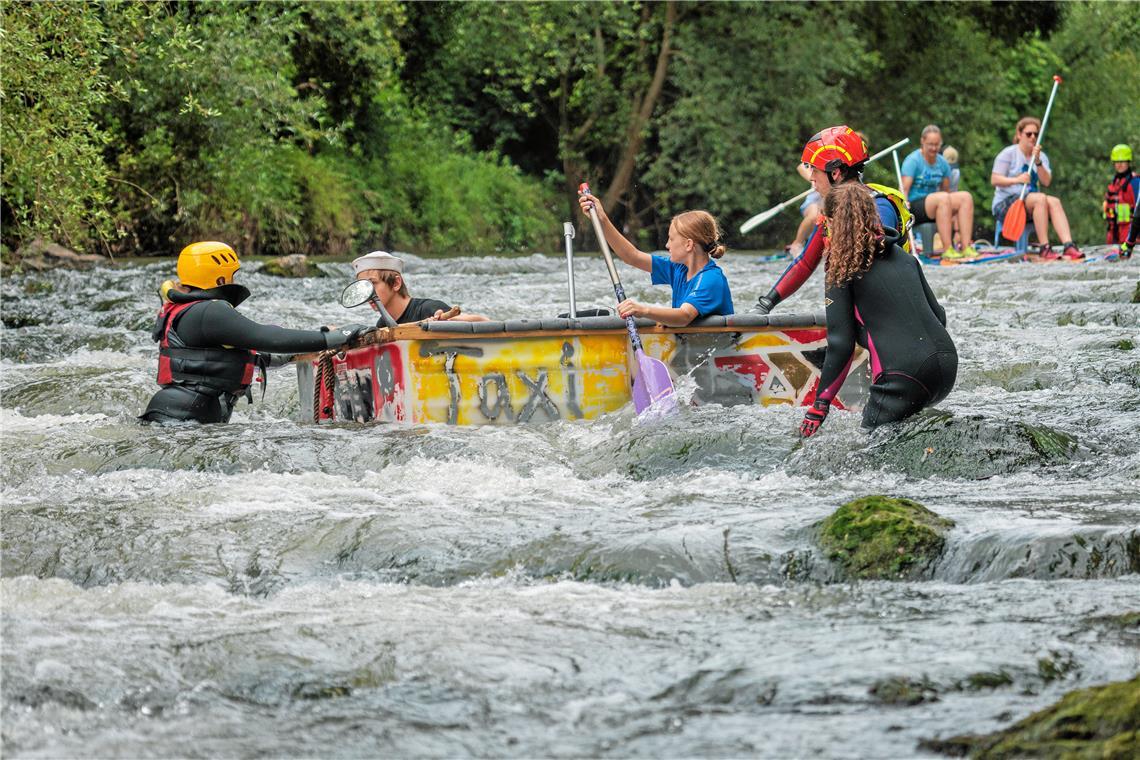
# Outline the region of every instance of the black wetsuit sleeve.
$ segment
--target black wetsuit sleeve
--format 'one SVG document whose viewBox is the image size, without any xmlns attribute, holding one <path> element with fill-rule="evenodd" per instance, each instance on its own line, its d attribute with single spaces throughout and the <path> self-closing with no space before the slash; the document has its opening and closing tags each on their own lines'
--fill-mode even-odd
<svg viewBox="0 0 1140 760">
<path fill-rule="evenodd" d="M 846 378 L 855 346 L 858 330 L 853 293 L 849 285 L 838 287 L 829 287 L 826 291 L 827 348 L 817 391 L 817 398 L 832 402 Z"/>
<path fill-rule="evenodd" d="M 934 314 L 943 327 L 947 325 L 945 309 L 938 303 L 926 279 L 922 270 L 922 265 L 915 259 L 914 261 L 925 297 L 931 308 Z"/>
<path fill-rule="evenodd" d="M 209 347 L 221 345 L 264 352 L 289 353 L 324 350 L 327 346 L 324 332 L 317 330 L 297 330 L 256 323 L 239 314 L 235 308 L 223 301 L 214 300 L 193 306 L 181 315 L 176 326 L 177 334 L 190 346 Z"/>
</svg>

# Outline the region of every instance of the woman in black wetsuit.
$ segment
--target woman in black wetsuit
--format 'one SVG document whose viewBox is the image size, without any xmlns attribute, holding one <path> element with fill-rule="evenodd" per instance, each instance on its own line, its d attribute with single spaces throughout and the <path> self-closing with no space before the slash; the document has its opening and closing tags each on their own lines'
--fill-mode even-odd
<svg viewBox="0 0 1140 760">
<path fill-rule="evenodd" d="M 152 422 L 196 421 L 203 423 L 227 422 L 238 399 L 244 396 L 253 401 L 249 390 L 256 366 L 266 367 L 272 359 L 266 352 L 300 353 L 339 347 L 371 327 L 358 325 L 338 330 L 295 330 L 256 323 L 239 314 L 235 308 L 251 295 L 248 289 L 232 281 L 241 264 L 232 248 L 224 243 L 211 241 L 190 244 L 180 253 L 177 268 L 181 286 L 168 281 L 161 290 L 163 302 L 151 337 L 160 344 L 158 378 L 161 389 L 153 396 L 140 419 Z"/>
<path fill-rule="evenodd" d="M 847 376 L 856 341 L 869 351 L 872 380 L 869 399 L 863 413 L 863 427 L 870 429 L 886 423 L 901 420 L 945 398 L 955 383 L 958 359 L 954 344 L 945 328 L 945 312 L 936 300 L 922 272 L 921 264 L 898 245 L 900 235 L 894 230 L 882 228 L 872 196 L 858 185 L 839 185 L 825 197 L 824 214 L 829 231 L 829 246 L 825 255 L 826 269 L 825 299 L 828 343 L 815 402 L 799 428 L 804 437 L 814 434 L 827 416 L 832 401 Z"/>
</svg>

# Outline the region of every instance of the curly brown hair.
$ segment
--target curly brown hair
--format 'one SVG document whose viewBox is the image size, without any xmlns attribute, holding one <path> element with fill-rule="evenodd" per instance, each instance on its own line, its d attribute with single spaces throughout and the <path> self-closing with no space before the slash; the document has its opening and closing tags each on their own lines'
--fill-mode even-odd
<svg viewBox="0 0 1140 760">
<path fill-rule="evenodd" d="M 869 269 L 881 245 L 883 230 L 871 192 L 862 183 L 846 183 L 831 187 L 824 201 L 824 215 L 827 219 L 828 245 L 826 253 L 826 286 L 842 286 Z"/>
</svg>

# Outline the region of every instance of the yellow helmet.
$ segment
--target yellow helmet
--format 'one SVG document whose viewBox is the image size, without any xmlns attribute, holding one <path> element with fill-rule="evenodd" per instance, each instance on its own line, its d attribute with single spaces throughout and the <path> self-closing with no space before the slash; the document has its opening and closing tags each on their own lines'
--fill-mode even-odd
<svg viewBox="0 0 1140 760">
<path fill-rule="evenodd" d="M 182 284 L 203 289 L 207 289 L 233 282 L 233 276 L 240 267 L 240 262 L 234 250 L 227 244 L 213 241 L 191 243 L 180 252 L 177 264 L 177 274 Z"/>
</svg>

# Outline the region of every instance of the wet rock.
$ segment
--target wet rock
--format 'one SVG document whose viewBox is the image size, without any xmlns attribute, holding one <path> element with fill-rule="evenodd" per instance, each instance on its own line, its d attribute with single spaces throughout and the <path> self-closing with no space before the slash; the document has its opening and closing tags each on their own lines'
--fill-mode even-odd
<svg viewBox="0 0 1140 760">
<path fill-rule="evenodd" d="M 289 278 L 320 277 L 328 276 L 320 268 L 310 263 L 304 254 L 294 254 L 266 261 L 262 268 L 261 273 L 273 276 Z"/>
<path fill-rule="evenodd" d="M 17 250 L 16 255 L 18 266 L 23 269 L 43 270 L 57 267 L 82 268 L 109 262 L 109 258 L 94 254 L 82 254 L 71 250 L 57 243 L 37 238 Z"/>
<path fill-rule="evenodd" d="M 990 690 L 1013 685 L 1014 681 L 1011 675 L 1004 670 L 999 670 L 996 672 L 986 671 L 969 674 L 958 686 L 959 690 L 972 691 Z"/>
<path fill-rule="evenodd" d="M 1029 716 L 1008 729 L 988 735 L 964 735 L 920 742 L 920 748 L 956 756 L 969 754 L 981 760 L 1016 757 L 1053 758 L 1102 758 L 1110 760 L 1140 757 L 1140 676 L 1127 681 L 1117 682 L 1068 693 L 1056 704 Z"/>
<path fill-rule="evenodd" d="M 845 576 L 854 579 L 915 579 L 926 577 L 945 547 L 945 531 L 955 523 L 937 515 L 914 501 L 883 496 L 868 496 L 845 504 L 819 524 L 819 541 L 829 559 L 841 566 Z"/>
<path fill-rule="evenodd" d="M 918 477 L 935 475 L 983 479 L 1032 467 L 1071 461 L 1083 455 L 1079 441 L 1073 436 L 1046 426 L 987 418 L 977 415 L 958 416 L 940 412 L 927 412 L 903 423 L 897 429 L 877 434 L 875 443 L 858 456 L 877 465 Z"/>
<path fill-rule="evenodd" d="M 909 706 L 929 702 L 939 701 L 938 691 L 934 684 L 925 677 L 920 681 L 901 677 L 896 677 L 877 681 L 870 687 L 869 692 L 876 701 L 884 704 L 900 706 Z"/>
</svg>

